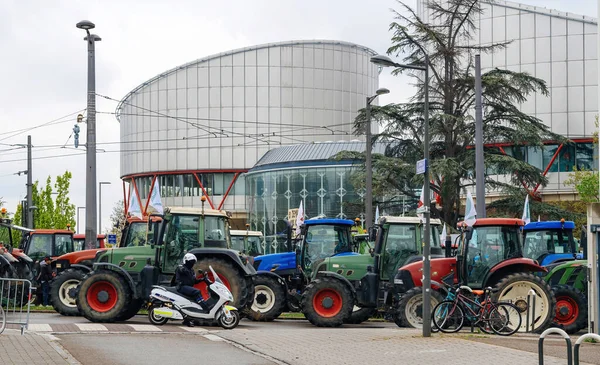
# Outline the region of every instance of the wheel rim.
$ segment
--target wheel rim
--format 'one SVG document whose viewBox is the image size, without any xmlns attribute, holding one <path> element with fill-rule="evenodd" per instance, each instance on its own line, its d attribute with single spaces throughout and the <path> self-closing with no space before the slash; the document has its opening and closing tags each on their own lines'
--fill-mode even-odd
<svg viewBox="0 0 600 365">
<path fill-rule="evenodd" d="M 87 301 L 92 310 L 99 312 L 107 312 L 114 308 L 117 302 L 117 292 L 116 288 L 112 283 L 105 281 L 100 281 L 92 284 L 89 289 L 86 296 Z"/>
<path fill-rule="evenodd" d="M 527 331 L 526 324 L 527 316 L 529 316 L 529 322 L 531 327 L 533 321 L 534 330 L 546 321 L 548 315 L 548 305 L 546 295 L 540 286 L 536 283 L 528 281 L 516 281 L 503 288 L 498 298 L 498 302 L 507 301 L 516 305 L 521 312 L 521 325 L 519 331 Z M 527 298 L 531 289 L 535 292 L 535 307 L 533 307 L 535 317 L 532 322 L 530 313 L 527 309 Z M 533 299 L 529 305 L 533 306 Z"/>
<path fill-rule="evenodd" d="M 406 318 L 409 324 L 416 328 L 420 328 L 423 324 L 422 315 L 422 308 L 423 304 L 422 295 L 417 295 L 409 299 L 406 306 Z"/>
<path fill-rule="evenodd" d="M 154 308 L 152 308 L 150 315 L 151 316 L 151 320 L 155 322 L 161 322 L 166 320 L 166 318 L 159 315 L 155 313 Z"/>
<path fill-rule="evenodd" d="M 255 288 L 255 297 L 251 309 L 256 312 L 265 313 L 269 311 L 274 307 L 276 298 L 274 293 L 272 289 L 267 286 L 263 285 L 256 285 Z"/>
<path fill-rule="evenodd" d="M 327 288 L 329 289 L 322 289 L 316 293 L 313 299 L 313 307 L 316 313 L 320 316 L 330 318 L 328 317 L 333 317 L 341 311 L 343 302 L 340 294 L 335 290 Z"/>
<path fill-rule="evenodd" d="M 76 289 L 80 282 L 80 281 L 75 279 L 71 279 L 66 281 L 60 286 L 59 291 L 59 299 L 62 304 L 67 307 L 72 308 L 76 308 L 76 298 L 68 294 L 73 290 Z"/>
<path fill-rule="evenodd" d="M 558 323 L 566 326 L 573 324 L 576 320 L 579 314 L 579 308 L 576 302 L 573 298 L 566 296 L 560 296 L 562 297 L 557 297 L 556 316 L 555 318 Z"/>
<path fill-rule="evenodd" d="M 223 313 L 220 318 L 222 324 L 226 327 L 230 327 L 234 325 L 236 321 L 236 314 L 232 312 L 231 313 L 231 317 L 229 320 Z"/>
</svg>

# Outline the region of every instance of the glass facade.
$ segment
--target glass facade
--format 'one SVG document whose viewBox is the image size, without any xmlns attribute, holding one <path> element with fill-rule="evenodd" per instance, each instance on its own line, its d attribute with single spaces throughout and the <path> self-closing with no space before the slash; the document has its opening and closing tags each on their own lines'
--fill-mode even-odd
<svg viewBox="0 0 600 365">
<path fill-rule="evenodd" d="M 364 217 L 364 189 L 357 189 L 350 183 L 350 177 L 355 168 L 351 164 L 345 165 L 337 164 L 313 167 L 292 168 L 253 172 L 249 172 L 246 177 L 247 206 L 251 230 L 261 231 L 268 242 L 267 249 L 274 253 L 285 249 L 281 247 L 284 238 L 276 236 L 285 231 L 287 217 L 289 209 L 297 209 L 302 200 L 305 214 L 309 218 L 323 217 L 353 219 L 357 217 Z"/>
</svg>

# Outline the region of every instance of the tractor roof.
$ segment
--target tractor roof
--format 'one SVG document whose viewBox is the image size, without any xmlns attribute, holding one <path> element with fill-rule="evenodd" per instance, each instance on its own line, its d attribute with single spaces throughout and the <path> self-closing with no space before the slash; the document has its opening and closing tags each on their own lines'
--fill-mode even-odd
<svg viewBox="0 0 600 365">
<path fill-rule="evenodd" d="M 30 234 L 68 234 L 73 235 L 74 232 L 69 230 L 63 229 L 36 229 Z"/>
<path fill-rule="evenodd" d="M 85 239 L 85 234 L 74 234 L 73 238 L 76 239 Z M 104 234 L 98 234 L 97 237 L 97 239 L 102 239 L 106 238 L 106 235 Z"/>
<path fill-rule="evenodd" d="M 379 219 L 384 218 L 386 219 L 386 223 L 390 223 L 394 224 L 398 223 L 411 224 L 421 224 L 422 222 L 420 218 L 416 217 L 406 217 L 384 216 Z M 442 224 L 440 219 L 430 219 L 430 224 L 436 225 L 440 225 Z"/>
<path fill-rule="evenodd" d="M 233 236 L 250 236 L 261 237 L 263 236 L 262 232 L 258 231 L 254 231 L 238 230 L 230 230 L 230 235 Z"/>
<path fill-rule="evenodd" d="M 338 219 L 322 218 L 320 219 L 313 219 L 307 220 L 303 223 L 306 225 L 346 225 L 350 226 L 354 225 L 354 221 L 345 219 Z"/>
<path fill-rule="evenodd" d="M 515 225 L 520 226 L 524 226 L 525 222 L 521 219 L 515 218 L 478 218 L 474 225 L 475 227 L 480 226 L 513 226 Z M 460 221 L 457 226 L 460 228 L 465 223 Z"/>
<path fill-rule="evenodd" d="M 199 215 L 203 214 L 207 216 L 218 216 L 227 217 L 226 212 L 221 210 L 196 208 L 186 207 L 170 207 L 169 213 L 179 215 L 177 214 Z"/>
<path fill-rule="evenodd" d="M 532 222 L 524 226 L 524 230 L 527 231 L 541 230 L 554 229 L 565 229 L 572 230 L 576 227 L 573 221 L 566 221 L 563 223 L 560 221 L 546 221 L 542 222 Z"/>
</svg>

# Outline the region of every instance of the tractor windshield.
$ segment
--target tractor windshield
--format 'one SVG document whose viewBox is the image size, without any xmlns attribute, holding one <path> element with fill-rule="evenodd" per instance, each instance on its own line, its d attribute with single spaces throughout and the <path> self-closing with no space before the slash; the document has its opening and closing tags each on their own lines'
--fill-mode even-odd
<svg viewBox="0 0 600 365">
<path fill-rule="evenodd" d="M 221 216 L 204 216 L 204 232 L 205 230 L 204 245 L 206 247 L 214 247 L 227 248 L 231 247 L 230 235 L 228 228 L 228 223 L 226 218 Z"/>
<path fill-rule="evenodd" d="M 241 252 L 244 251 L 244 246 L 245 236 L 231 236 L 231 248 L 233 249 Z"/>
<path fill-rule="evenodd" d="M 255 236 L 249 236 L 248 239 L 247 247 L 248 255 L 253 256 L 258 256 L 264 254 L 263 245 L 262 247 L 261 237 Z"/>
<path fill-rule="evenodd" d="M 409 258 L 422 255 L 421 246 L 422 248 L 423 225 L 407 224 L 390 224 L 387 230 L 387 235 L 385 239 L 385 254 L 383 260 L 383 267 L 382 274 L 384 278 L 389 277 L 393 277 L 392 273 L 396 272 L 398 268 L 405 265 Z M 431 225 L 430 245 L 432 250 L 440 249 L 439 230 L 436 225 Z"/>
<path fill-rule="evenodd" d="M 307 230 L 305 236 L 305 268 L 310 267 L 315 261 L 333 256 L 339 253 L 352 251 L 351 239 L 349 226 L 345 226 L 322 224 L 317 225 L 311 225 L 307 226 Z"/>
<path fill-rule="evenodd" d="M 571 230 L 542 230 L 538 231 L 526 231 L 525 234 L 524 251 L 525 257 L 527 257 L 540 262 L 545 256 L 553 254 L 574 254 L 573 249 L 575 246 L 573 236 Z"/>
<path fill-rule="evenodd" d="M 468 239 L 468 243 L 461 248 L 465 254 L 466 261 L 467 277 L 467 282 L 469 286 L 480 287 L 492 267 L 501 262 L 508 259 L 520 256 L 521 235 L 519 226 L 474 226 L 471 236 Z"/>
<path fill-rule="evenodd" d="M 127 232 L 124 236 L 126 241 L 121 243 L 121 247 L 133 247 L 144 246 L 147 242 L 147 236 L 152 237 L 154 233 L 152 230 L 148 232 L 148 226 L 147 222 L 140 221 L 130 223 L 127 227 Z M 151 229 L 155 228 L 155 224 L 151 225 Z"/>
<path fill-rule="evenodd" d="M 63 234 L 55 234 L 55 245 L 54 256 L 61 256 L 70 252 L 74 252 L 74 247 L 73 238 L 71 235 Z"/>
</svg>

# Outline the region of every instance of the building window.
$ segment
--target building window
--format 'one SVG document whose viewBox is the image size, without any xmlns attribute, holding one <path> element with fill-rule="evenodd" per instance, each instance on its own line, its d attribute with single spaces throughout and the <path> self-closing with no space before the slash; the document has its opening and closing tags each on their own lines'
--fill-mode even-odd
<svg viewBox="0 0 600 365">
<path fill-rule="evenodd" d="M 575 147 L 571 145 L 563 145 L 563 146 L 559 154 L 559 172 L 572 172 L 575 165 Z"/>
<path fill-rule="evenodd" d="M 558 145 L 546 145 L 543 151 L 543 163 L 544 169 L 546 169 L 552 160 L 558 148 Z M 558 158 L 556 158 L 548 170 L 548 172 L 558 172 Z"/>
<path fill-rule="evenodd" d="M 576 166 L 578 170 L 593 170 L 594 166 L 594 145 L 591 143 L 577 143 L 576 146 Z"/>
</svg>

